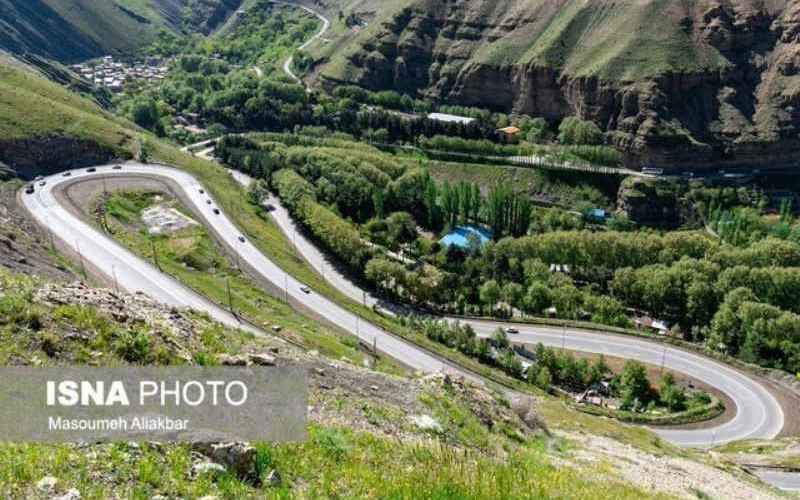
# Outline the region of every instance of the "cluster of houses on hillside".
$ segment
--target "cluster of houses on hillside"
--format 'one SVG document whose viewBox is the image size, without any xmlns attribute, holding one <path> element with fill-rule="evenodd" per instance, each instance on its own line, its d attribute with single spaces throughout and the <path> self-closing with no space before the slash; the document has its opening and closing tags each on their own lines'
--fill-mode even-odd
<svg viewBox="0 0 800 500">
<path fill-rule="evenodd" d="M 131 62 L 116 62 L 112 56 L 106 56 L 101 59 L 71 66 L 71 69 L 96 86 L 102 86 L 113 92 L 122 92 L 129 83 L 136 82 L 155 82 L 163 80 L 167 76 L 169 60 L 159 57 L 149 57 L 143 60 Z"/>
</svg>

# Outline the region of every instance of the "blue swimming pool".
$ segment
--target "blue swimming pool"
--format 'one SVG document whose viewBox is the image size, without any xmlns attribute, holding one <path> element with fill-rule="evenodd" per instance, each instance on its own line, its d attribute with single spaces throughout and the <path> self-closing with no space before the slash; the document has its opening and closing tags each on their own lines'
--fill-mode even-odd
<svg viewBox="0 0 800 500">
<path fill-rule="evenodd" d="M 469 239 L 470 235 L 476 236 L 479 240 L 482 246 L 489 242 L 492 237 L 491 231 L 483 227 L 472 225 L 465 225 L 463 226 L 458 226 L 440 240 L 441 244 L 448 247 L 454 245 L 461 248 L 467 248 L 469 245 Z"/>
</svg>

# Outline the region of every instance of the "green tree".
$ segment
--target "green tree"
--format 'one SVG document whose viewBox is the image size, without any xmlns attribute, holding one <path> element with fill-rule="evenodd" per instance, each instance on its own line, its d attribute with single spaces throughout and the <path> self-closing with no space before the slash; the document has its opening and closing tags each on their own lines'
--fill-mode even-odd
<svg viewBox="0 0 800 500">
<path fill-rule="evenodd" d="M 540 282 L 533 282 L 528 288 L 524 302 L 524 309 L 527 313 L 534 314 L 539 314 L 543 311 L 551 306 L 552 300 L 550 289 L 544 284 Z"/>
<path fill-rule="evenodd" d="M 490 314 L 494 312 L 501 295 L 501 289 L 498 283 L 494 280 L 487 280 L 480 288 L 479 294 L 482 304 L 488 306 Z"/>
<path fill-rule="evenodd" d="M 160 136 L 164 134 L 163 126 L 161 123 L 161 116 L 155 101 L 152 98 L 140 97 L 133 102 L 130 112 L 131 119 L 138 125 L 143 128 L 154 132 Z"/>
<path fill-rule="evenodd" d="M 411 215 L 406 212 L 395 212 L 386 219 L 388 230 L 388 242 L 391 248 L 397 248 L 401 245 L 409 243 L 413 241 L 417 238 L 416 223 Z"/>
<path fill-rule="evenodd" d="M 644 405 L 647 401 L 651 389 L 645 366 L 637 361 L 630 360 L 625 363 L 620 379 L 620 385 L 622 401 L 622 407 L 625 409 L 632 409 L 638 406 Z"/>
<path fill-rule="evenodd" d="M 518 283 L 509 282 L 503 286 L 502 293 L 503 298 L 510 308 L 522 308 L 523 304 L 523 299 L 525 295 L 525 289 Z"/>
<path fill-rule="evenodd" d="M 548 391 L 553 383 L 553 376 L 548 367 L 544 366 L 539 369 L 538 372 L 532 369 L 531 368 L 531 373 L 535 373 L 535 379 L 530 382 L 538 387 L 543 390 Z"/>
<path fill-rule="evenodd" d="M 661 379 L 659 387 L 659 396 L 662 402 L 670 411 L 677 412 L 685 410 L 687 398 L 686 395 L 685 390 L 678 386 L 675 382 L 674 376 L 671 373 L 667 372 Z"/>
<path fill-rule="evenodd" d="M 510 342 L 506 333 L 502 328 L 498 328 L 492 335 L 491 339 L 496 348 L 501 349 L 508 349 L 510 346 Z"/>
</svg>

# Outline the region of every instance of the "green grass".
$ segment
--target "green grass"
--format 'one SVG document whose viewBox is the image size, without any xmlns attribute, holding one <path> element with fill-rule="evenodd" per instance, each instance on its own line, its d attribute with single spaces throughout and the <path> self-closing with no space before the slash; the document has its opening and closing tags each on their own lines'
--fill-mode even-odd
<svg viewBox="0 0 800 500">
<path fill-rule="evenodd" d="M 551 429 L 572 432 L 579 432 L 611 438 L 621 442 L 628 443 L 641 450 L 658 455 L 685 456 L 687 452 L 672 445 L 662 440 L 652 432 L 644 427 L 621 424 L 611 419 L 597 417 L 572 410 L 560 400 L 549 398 L 540 401 L 537 410 L 548 424 Z"/>
<path fill-rule="evenodd" d="M 771 441 L 757 440 L 748 440 L 729 443 L 720 447 L 715 448 L 714 451 L 721 454 L 730 460 L 736 462 L 742 460 L 737 456 L 742 454 L 750 456 L 755 456 L 757 463 L 763 463 L 775 466 L 786 467 L 796 469 L 800 469 L 800 443 L 797 438 L 785 438 Z M 748 459 L 747 462 L 753 461 Z"/>
<path fill-rule="evenodd" d="M 728 64 L 716 49 L 695 39 L 691 30 L 684 30 L 680 23 L 682 18 L 694 16 L 690 4 L 668 0 L 657 0 L 649 2 L 600 0 L 596 1 L 568 0 L 557 2 L 534 2 L 530 0 L 504 0 L 490 3 L 463 2 L 446 14 L 430 4 L 415 2 L 417 18 L 444 16 L 461 21 L 464 25 L 507 25 L 511 19 L 525 19 L 525 23 L 518 23 L 496 40 L 489 41 L 485 37 L 491 30 L 487 29 L 479 42 L 460 39 L 457 50 L 440 49 L 436 51 L 451 55 L 452 67 L 441 71 L 456 77 L 462 68 L 474 64 L 526 67 L 533 64 L 564 71 L 572 76 L 597 76 L 614 81 L 631 81 L 672 72 L 712 71 L 719 70 Z M 398 36 L 390 32 L 390 26 L 403 25 L 388 20 L 401 18 L 396 9 L 405 2 L 392 2 L 393 9 L 382 11 L 379 20 L 356 36 L 334 26 L 332 33 L 334 49 L 317 48 L 318 57 L 330 57 L 322 73 L 331 78 L 357 82 L 361 68 L 351 63 L 355 52 L 365 57 L 369 48 L 379 45 L 376 40 L 403 40 L 415 33 L 412 27 Z"/>
<path fill-rule="evenodd" d="M 117 0 L 113 2 L 88 0 L 43 0 L 28 8 L 23 8 L 14 0 L 0 0 L 0 10 L 4 11 L 4 19 L 14 19 L 7 31 L 6 40 L 0 41 L 0 48 L 9 48 L 13 51 L 39 53 L 48 58 L 62 60 L 80 60 L 107 54 L 130 53 L 146 44 L 162 29 L 174 29 L 168 17 L 169 5 L 175 5 L 175 0 Z M 6 41 L 13 42 L 4 47 Z"/>
<path fill-rule="evenodd" d="M 0 55 L 0 140 L 21 139 L 36 137 L 66 136 L 93 141 L 108 149 L 130 156 L 134 144 L 133 139 L 137 134 L 131 124 L 104 111 L 92 102 L 68 91 L 56 84 L 43 79 L 35 73 L 22 69 L 5 56 Z"/>
<path fill-rule="evenodd" d="M 552 172 L 520 167 L 507 167 L 492 165 L 431 161 L 427 166 L 433 177 L 439 182 L 454 182 L 465 181 L 487 187 L 503 181 L 508 181 L 528 192 L 552 196 L 558 205 L 574 208 L 578 203 L 588 202 L 598 207 L 613 208 L 615 181 L 606 177 L 599 178 L 590 174 Z"/>
<path fill-rule="evenodd" d="M 534 441 L 510 452 L 505 459 L 500 460 L 475 452 L 460 450 L 435 442 L 403 442 L 337 427 L 323 427 L 312 425 L 306 443 L 258 446 L 262 471 L 278 470 L 282 478 L 281 486 L 255 488 L 227 474 L 215 480 L 205 475 L 193 480 L 186 474 L 192 464 L 188 446 L 171 444 L 134 448 L 124 443 L 91 447 L 91 454 L 70 445 L 0 445 L 0 493 L 14 498 L 29 497 L 34 491 L 33 485 L 47 474 L 59 479 L 59 489 L 78 488 L 84 500 L 107 498 L 109 490 L 122 498 L 145 499 L 160 494 L 172 497 L 197 498 L 206 495 L 217 495 L 221 498 L 352 498 L 441 499 L 553 498 L 618 499 L 665 498 L 622 483 L 595 470 L 578 470 L 552 463 L 540 441 Z"/>
<path fill-rule="evenodd" d="M 225 329 L 198 313 L 185 313 L 186 319 L 192 322 L 196 337 L 175 339 L 171 331 L 154 328 L 140 321 L 121 322 L 92 305 L 69 304 L 57 305 L 42 304 L 35 300 L 35 291 L 43 285 L 42 281 L 23 275 L 13 274 L 0 269 L 0 365 L 23 363 L 33 365 L 73 365 L 116 366 L 128 364 L 147 364 L 170 365 L 187 363 L 182 354 L 187 352 L 197 361 L 202 359 L 213 365 L 218 354 L 236 354 L 246 346 L 264 350 L 274 343 L 268 339 L 256 339 L 252 335 Z"/>
<path fill-rule="evenodd" d="M 105 204 L 107 210 L 109 229 L 115 238 L 141 257 L 152 260 L 154 245 L 158 256 L 158 263 L 162 270 L 226 308 L 232 302 L 234 311 L 267 330 L 274 325 L 279 325 L 284 329 L 279 335 L 301 345 L 308 350 L 318 350 L 321 354 L 334 359 L 347 359 L 358 365 L 364 364 L 365 356 L 358 348 L 358 344 L 350 341 L 350 336 L 341 334 L 310 319 L 299 315 L 286 304 L 265 292 L 259 285 L 235 267 L 235 262 L 231 261 L 216 245 L 206 229 L 201 226 L 190 227 L 169 235 L 152 236 L 143 229 L 136 230 L 142 210 L 153 205 L 156 194 L 137 191 L 114 192 Z M 376 368 L 393 373 L 401 373 L 399 366 L 388 358 L 381 357 Z M 230 301 L 227 293 L 230 285 Z"/>
</svg>

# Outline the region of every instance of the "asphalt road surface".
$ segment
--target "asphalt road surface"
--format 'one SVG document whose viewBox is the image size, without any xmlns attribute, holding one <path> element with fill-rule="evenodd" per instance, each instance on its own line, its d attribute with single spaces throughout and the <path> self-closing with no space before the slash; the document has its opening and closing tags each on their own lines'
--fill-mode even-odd
<svg viewBox="0 0 800 500">
<path fill-rule="evenodd" d="M 757 470 L 753 473 L 764 481 L 782 490 L 793 492 L 800 492 L 800 473 L 764 470 Z"/>
<path fill-rule="evenodd" d="M 743 374 L 711 359 L 676 348 L 634 337 L 551 327 L 514 324 L 519 333 L 509 335 L 512 341 L 533 344 L 541 343 L 551 347 L 563 347 L 570 350 L 634 359 L 657 366 L 664 366 L 688 375 L 718 389 L 728 395 L 737 404 L 737 414 L 731 421 L 714 428 L 697 430 L 655 429 L 658 434 L 669 441 L 683 446 L 706 447 L 740 439 L 759 437 L 769 439 L 780 433 L 784 421 L 783 412 L 779 403 L 762 385 Z M 298 228 L 286 209 L 276 197 L 269 197 L 268 202 L 273 208 L 270 213 L 277 224 L 309 264 L 328 281 L 353 300 L 365 303 L 369 306 L 390 307 L 368 292 L 360 288 L 336 269 L 328 259 Z M 450 320 L 471 324 L 479 336 L 488 337 L 498 328 L 510 327 L 509 323 L 450 318 Z M 239 172 L 231 171 L 232 177 L 246 187 L 253 180 Z"/>
<path fill-rule="evenodd" d="M 85 169 L 73 170 L 70 176 L 54 175 L 44 179 L 45 185 L 41 187 L 37 181 L 34 194 L 21 194 L 24 206 L 40 224 L 44 226 L 73 254 L 110 280 L 116 281 L 120 287 L 132 293 L 140 291 L 165 304 L 190 308 L 206 312 L 225 325 L 261 333 L 253 327 L 239 322 L 233 315 L 184 286 L 84 222 L 60 205 L 54 194 L 54 190 L 80 180 L 100 176 L 144 175 L 158 179 L 167 179 L 183 190 L 195 213 L 201 214 L 204 223 L 224 245 L 235 250 L 240 260 L 246 263 L 279 288 L 291 299 L 346 331 L 351 331 L 366 342 L 413 369 L 428 373 L 443 372 L 457 373 L 478 381 L 476 376 L 461 370 L 359 318 L 319 294 L 303 292 L 304 284 L 288 275 L 247 241 L 240 241 L 242 234 L 222 212 L 218 215 L 213 212 L 217 205 L 201 185 L 188 173 L 169 167 L 127 163 L 119 170 L 114 170 L 111 165 L 98 166 L 95 173 Z"/>
<path fill-rule="evenodd" d="M 302 51 L 324 35 L 330 27 L 330 21 L 320 13 L 308 7 L 289 2 L 277 1 L 278 0 L 271 2 L 278 4 L 300 8 L 320 19 L 322 23 L 322 26 L 319 32 L 318 32 L 301 45 L 297 50 Z M 297 83 L 302 83 L 302 81 L 292 70 L 294 56 L 291 56 L 284 62 L 283 69 L 286 74 Z"/>
<path fill-rule="evenodd" d="M 326 320 L 356 335 L 361 339 L 412 368 L 427 373 L 444 371 L 463 374 L 474 381 L 477 377 L 442 360 L 427 351 L 394 336 L 352 314 L 328 299 L 312 291 L 305 293 L 301 282 L 288 275 L 247 241 L 240 241 L 241 233 L 224 214 L 215 215 L 212 210 L 218 205 L 206 194 L 200 194 L 203 187 L 188 173 L 169 167 L 126 163 L 120 171 L 107 166 L 98 166 L 95 173 L 75 169 L 70 177 L 55 175 L 45 179 L 45 186 L 36 185 L 35 194 L 21 194 L 24 206 L 68 248 L 109 278 L 114 277 L 122 288 L 132 292 L 139 290 L 166 304 L 190 307 L 207 312 L 224 324 L 236 327 L 239 323 L 230 314 L 172 279 L 79 219 L 59 204 L 53 193 L 54 188 L 92 176 L 137 174 L 170 180 L 184 190 L 186 198 L 208 227 L 226 247 L 234 249 L 240 259 L 286 293 L 290 298 Z M 678 445 L 700 447 L 749 438 L 772 439 L 782 430 L 784 417 L 780 404 L 762 385 L 729 367 L 698 355 L 637 338 L 570 329 L 516 325 L 520 332 L 512 336 L 515 341 L 537 343 L 579 351 L 607 354 L 665 366 L 673 370 L 685 373 L 725 392 L 737 404 L 737 413 L 733 420 L 711 429 L 695 430 L 677 430 L 655 429 L 659 435 Z M 302 255 L 330 281 L 355 300 L 363 301 L 364 293 L 340 274 L 321 257 L 321 253 L 298 232 L 293 231 L 288 214 L 277 203 L 273 215 Z M 487 336 L 498 327 L 507 327 L 508 323 L 471 321 L 479 335 Z M 377 300 L 367 294 L 367 305 Z"/>
</svg>

